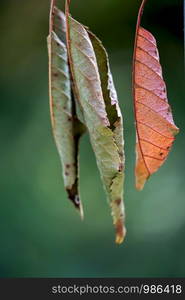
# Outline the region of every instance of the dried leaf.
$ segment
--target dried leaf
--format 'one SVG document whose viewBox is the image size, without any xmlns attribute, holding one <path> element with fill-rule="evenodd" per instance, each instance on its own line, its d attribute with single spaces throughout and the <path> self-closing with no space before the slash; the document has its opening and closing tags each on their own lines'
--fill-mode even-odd
<svg viewBox="0 0 185 300">
<path fill-rule="evenodd" d="M 92 33 L 88 29 L 88 33 L 92 43 L 95 53 L 99 72 L 100 76 L 101 84 L 105 106 L 108 118 L 110 123 L 109 127 L 113 133 L 113 141 L 116 145 L 120 161 L 119 168 L 113 179 L 106 184 L 106 181 L 104 182 L 107 194 L 112 210 L 113 221 L 115 225 L 117 233 L 117 238 L 116 242 L 118 243 L 122 242 L 126 232 L 126 230 L 123 225 L 125 222 L 125 212 L 123 200 L 123 186 L 124 178 L 125 162 L 124 147 L 123 128 L 123 124 L 122 115 L 119 107 L 117 95 L 114 85 L 112 75 L 110 69 L 108 57 L 107 53 L 100 40 Z M 100 165 L 99 168 L 103 179 L 107 172 L 105 167 Z M 99 163 L 98 159 L 96 163 Z M 101 157 L 100 160 L 101 163 Z"/>
<path fill-rule="evenodd" d="M 67 35 L 67 40 L 69 59 L 74 85 L 76 97 L 83 111 L 84 120 L 89 133 L 92 146 L 95 154 L 101 177 L 105 187 L 112 210 L 113 221 L 116 229 L 116 242 L 121 243 L 125 237 L 124 218 L 123 195 L 124 161 L 123 146 L 122 119 L 118 104 L 116 92 L 113 83 L 108 63 L 107 55 L 100 41 L 82 25 L 69 16 L 68 7 L 68 1 L 66 1 Z"/>
<path fill-rule="evenodd" d="M 167 97 L 166 86 L 162 74 L 162 69 L 159 60 L 159 56 L 156 41 L 152 34 L 140 26 L 142 14 L 146 0 L 144 0 L 141 5 L 138 17 L 136 32 L 134 57 L 133 60 L 133 88 L 136 124 L 136 174 L 136 185 L 137 189 L 141 190 L 149 176 L 156 172 L 166 159 L 175 139 L 174 136 L 178 133 L 179 129 L 175 126 Z"/>
<path fill-rule="evenodd" d="M 51 119 L 52 123 L 53 133 L 62 165 L 64 182 L 69 198 L 74 204 L 76 208 L 80 211 L 81 217 L 83 217 L 83 210 L 79 195 L 78 186 L 78 148 L 79 138 L 83 130 L 81 131 L 82 127 L 75 115 L 75 110 L 71 88 L 70 77 L 66 44 L 66 28 L 65 15 L 60 10 L 55 7 L 53 1 L 51 5 L 50 22 L 50 33 L 48 37 L 49 67 L 49 82 L 50 104 Z"/>
</svg>

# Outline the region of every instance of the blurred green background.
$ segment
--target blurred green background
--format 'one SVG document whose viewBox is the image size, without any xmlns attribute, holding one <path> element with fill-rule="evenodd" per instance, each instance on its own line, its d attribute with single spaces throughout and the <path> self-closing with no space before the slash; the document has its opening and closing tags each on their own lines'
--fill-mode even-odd
<svg viewBox="0 0 185 300">
<path fill-rule="evenodd" d="M 81 174 L 81 192 L 85 210 L 85 219 L 82 223 L 67 198 L 63 186 L 60 163 L 51 132 L 48 99 L 48 65 L 46 39 L 48 31 L 49 0 L 34 0 L 30 1 L 20 0 L 1 0 L 0 8 L 0 41 L 1 45 L 0 92 L 1 96 L 0 123 L 1 140 L 0 155 L 1 161 L 0 186 L 0 277 L 7 277 L 165 277 L 185 277 L 185 137 L 184 133 L 185 119 L 183 48 L 183 0 L 148 0 L 142 22 L 143 26 L 151 31 L 157 39 L 165 79 L 167 84 L 169 100 L 173 110 L 175 121 L 181 130 L 166 163 L 148 182 L 141 193 L 134 189 L 135 137 L 131 88 L 131 68 L 136 18 L 141 0 L 72 0 L 71 12 L 74 17 L 92 29 L 103 42 L 110 56 L 110 61 L 125 123 L 126 176 L 125 193 L 127 236 L 124 244 L 120 246 L 114 245 L 114 231 L 109 209 L 101 183 L 94 156 L 87 135 L 82 139 L 80 152 Z M 63 7 L 63 0 L 59 0 L 59 7 Z"/>
</svg>

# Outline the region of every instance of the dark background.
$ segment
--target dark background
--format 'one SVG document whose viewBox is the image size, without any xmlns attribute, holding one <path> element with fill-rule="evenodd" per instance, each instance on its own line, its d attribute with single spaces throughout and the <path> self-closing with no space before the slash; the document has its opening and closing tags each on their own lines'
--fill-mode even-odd
<svg viewBox="0 0 185 300">
<path fill-rule="evenodd" d="M 126 178 L 125 191 L 125 201 L 127 217 L 127 236 L 124 244 L 120 246 L 114 245 L 114 231 L 109 209 L 101 183 L 94 156 L 87 135 L 83 139 L 81 145 L 81 192 L 85 210 L 85 219 L 82 223 L 71 205 L 67 200 L 62 181 L 60 164 L 51 133 L 48 99 L 48 65 L 46 39 L 48 32 L 49 1 L 39 0 L 1 0 L 0 5 L 0 93 L 1 97 L 0 116 L 0 204 L 0 277 L 7 277 L 162 277 L 185 277 L 185 139 L 184 130 L 185 120 L 183 49 L 183 0 L 148 0 L 142 21 L 142 25 L 153 33 L 157 39 L 165 79 L 167 84 L 169 101 L 172 107 L 176 124 L 181 130 L 166 163 L 149 181 L 141 193 L 134 189 L 135 137 L 131 88 L 131 68 L 136 19 L 141 0 L 72 0 L 71 13 L 78 20 L 91 28 L 103 42 L 108 51 L 125 123 Z"/>
</svg>

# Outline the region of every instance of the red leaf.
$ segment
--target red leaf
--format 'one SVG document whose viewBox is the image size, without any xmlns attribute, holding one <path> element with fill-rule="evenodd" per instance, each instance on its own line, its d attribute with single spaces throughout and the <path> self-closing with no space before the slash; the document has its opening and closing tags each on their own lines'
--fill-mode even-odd
<svg viewBox="0 0 185 300">
<path fill-rule="evenodd" d="M 178 133 L 179 129 L 174 124 L 170 106 L 169 106 L 167 97 L 166 86 L 162 74 L 162 69 L 159 60 L 159 56 L 156 41 L 152 34 L 140 26 L 141 21 L 141 17 L 146 0 L 143 0 L 139 11 L 137 25 L 136 29 L 135 46 L 133 62 L 133 86 L 134 102 L 136 126 L 136 168 L 135 172 L 136 176 L 136 188 L 141 190 L 149 176 L 158 170 L 159 167 L 163 164 L 167 157 L 175 138 L 173 137 Z"/>
</svg>

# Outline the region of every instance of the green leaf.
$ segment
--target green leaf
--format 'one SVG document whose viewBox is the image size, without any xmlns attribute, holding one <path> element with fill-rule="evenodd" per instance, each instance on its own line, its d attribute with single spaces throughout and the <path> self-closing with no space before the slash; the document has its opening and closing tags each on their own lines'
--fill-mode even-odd
<svg viewBox="0 0 185 300">
<path fill-rule="evenodd" d="M 97 61 L 104 101 L 105 103 L 107 115 L 110 123 L 110 127 L 113 133 L 114 142 L 116 145 L 120 160 L 119 169 L 112 181 L 111 185 L 107 187 L 108 195 L 109 200 L 111 204 L 114 223 L 116 225 L 117 237 L 117 242 L 120 243 L 125 234 L 126 229 L 121 225 L 125 223 L 125 212 L 123 200 L 123 184 L 124 180 L 125 160 L 124 149 L 123 126 L 123 120 L 121 112 L 118 101 L 117 92 L 116 92 L 112 76 L 110 69 L 108 55 L 102 43 L 93 33 L 88 30 L 88 33 L 92 43 L 95 53 Z"/>
<path fill-rule="evenodd" d="M 51 7 L 50 22 L 50 33 L 48 37 L 49 68 L 49 83 L 50 105 L 51 118 L 53 133 L 60 158 L 62 165 L 64 182 L 69 198 L 74 204 L 76 208 L 80 211 L 81 217 L 83 217 L 83 210 L 78 189 L 78 147 L 79 139 L 83 131 L 82 125 L 76 117 L 74 101 L 71 87 L 66 44 L 66 28 L 65 15 L 58 9 L 52 5 Z"/>
<path fill-rule="evenodd" d="M 67 23 L 67 40 L 69 60 L 72 74 L 76 97 L 79 104 L 83 111 L 83 117 L 89 133 L 92 146 L 96 157 L 97 163 L 101 176 L 110 204 L 112 212 L 113 220 L 116 230 L 116 242 L 121 243 L 125 237 L 124 217 L 123 194 L 124 164 L 122 120 L 121 113 L 118 104 L 117 97 L 109 67 L 108 58 L 104 48 L 99 40 L 91 33 L 86 31 L 85 27 L 68 15 L 68 11 L 66 11 Z"/>
</svg>

